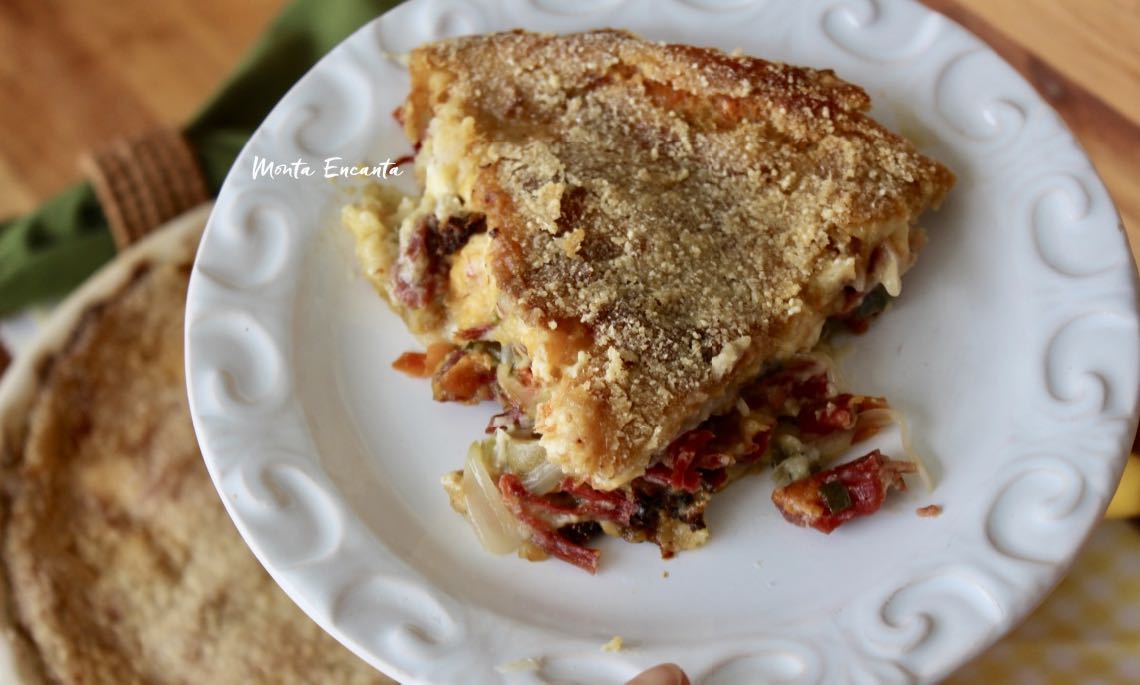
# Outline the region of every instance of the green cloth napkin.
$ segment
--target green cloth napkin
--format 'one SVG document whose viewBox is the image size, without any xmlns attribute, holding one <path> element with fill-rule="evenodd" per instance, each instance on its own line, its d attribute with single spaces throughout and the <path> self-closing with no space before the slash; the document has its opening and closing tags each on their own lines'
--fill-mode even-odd
<svg viewBox="0 0 1140 685">
<path fill-rule="evenodd" d="M 260 39 L 234 73 L 183 131 L 195 150 L 211 193 L 216 194 L 235 158 L 257 126 L 289 88 L 330 49 L 363 24 L 398 4 L 398 0 L 293 0 Z M 0 315 L 8 314 L 35 302 L 65 294 L 115 254 L 114 245 L 93 189 L 86 183 L 79 183 L 60 193 L 31 214 L 0 223 Z"/>
</svg>

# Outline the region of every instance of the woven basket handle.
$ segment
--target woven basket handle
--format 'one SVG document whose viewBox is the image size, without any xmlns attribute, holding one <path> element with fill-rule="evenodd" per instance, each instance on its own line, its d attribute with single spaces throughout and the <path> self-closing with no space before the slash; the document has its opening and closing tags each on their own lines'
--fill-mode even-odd
<svg viewBox="0 0 1140 685">
<path fill-rule="evenodd" d="M 178 131 L 162 128 L 135 137 L 119 139 L 80 158 L 80 167 L 91 182 L 109 223 L 116 246 L 120 251 L 171 219 L 209 199 L 206 184 L 192 149 Z"/>
</svg>

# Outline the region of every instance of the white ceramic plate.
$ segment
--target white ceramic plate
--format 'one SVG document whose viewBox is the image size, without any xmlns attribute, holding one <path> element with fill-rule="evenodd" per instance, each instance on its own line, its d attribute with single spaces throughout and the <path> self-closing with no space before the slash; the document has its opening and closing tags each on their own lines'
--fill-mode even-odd
<svg viewBox="0 0 1140 685">
<path fill-rule="evenodd" d="M 412 0 L 363 28 L 321 61 L 276 107 L 239 158 L 218 199 L 193 275 L 187 313 L 188 381 L 194 420 L 211 473 L 241 533 L 278 582 L 316 621 L 364 658 L 405 683 L 619 683 L 654 662 L 677 661 L 701 684 L 901 682 L 938 679 L 995 640 L 1030 610 L 1059 579 L 1107 504 L 1135 426 L 1140 361 L 1134 271 L 1115 210 L 1091 166 L 1053 111 L 1001 60 L 961 28 L 912 2 L 645 0 L 636 1 Z M 484 553 L 464 521 L 450 510 L 437 478 L 458 465 L 492 410 L 434 404 L 426 385 L 389 370 L 389 361 L 416 344 L 357 274 L 336 213 L 348 195 L 343 184 L 320 179 L 325 157 L 375 161 L 409 152 L 390 113 L 406 93 L 406 74 L 388 55 L 446 35 L 521 27 L 554 32 L 616 25 L 659 39 L 714 46 L 831 69 L 870 90 L 879 118 L 955 169 L 960 181 L 943 210 L 926 221 L 931 238 L 896 307 L 857 343 L 844 364 L 854 389 L 887 396 L 910 417 L 918 448 L 931 462 L 938 489 L 893 497 L 880 515 L 826 536 L 785 524 L 768 500 L 771 484 L 762 477 L 736 484 L 708 512 L 713 538 L 706 548 L 664 563 L 653 546 L 605 541 L 602 570 L 595 578 L 560 562 L 534 564 Z M 306 160 L 317 175 L 299 178 L 251 178 L 254 156 L 282 162 Z M 945 505 L 941 518 L 919 519 L 913 509 L 930 502 Z M 612 655 L 598 649 L 613 635 L 623 635 L 628 650 Z M 496 668 L 529 657 L 530 671 Z"/>
</svg>

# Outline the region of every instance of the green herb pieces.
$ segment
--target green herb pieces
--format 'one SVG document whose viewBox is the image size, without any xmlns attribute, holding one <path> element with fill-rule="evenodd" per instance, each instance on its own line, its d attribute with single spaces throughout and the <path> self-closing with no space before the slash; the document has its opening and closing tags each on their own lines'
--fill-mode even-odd
<svg viewBox="0 0 1140 685">
<path fill-rule="evenodd" d="M 820 494 L 831 514 L 837 514 L 848 509 L 853 505 L 849 491 L 842 483 L 836 480 L 823 483 L 820 487 Z"/>
</svg>

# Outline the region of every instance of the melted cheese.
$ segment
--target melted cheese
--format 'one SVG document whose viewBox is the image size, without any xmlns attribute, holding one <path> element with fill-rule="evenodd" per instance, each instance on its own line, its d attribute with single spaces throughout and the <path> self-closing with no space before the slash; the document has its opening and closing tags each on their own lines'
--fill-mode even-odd
<svg viewBox="0 0 1140 685">
<path fill-rule="evenodd" d="M 456 255 L 449 273 L 449 287 L 447 301 L 448 314 L 456 331 L 477 328 L 494 324 L 497 317 L 498 290 L 488 266 L 491 241 L 488 235 L 480 234 L 471 237 L 468 242 Z"/>
<path fill-rule="evenodd" d="M 464 118 L 456 107 L 444 105 L 440 108 L 430 125 L 428 133 L 417 156 L 416 167 L 423 170 L 424 200 L 434 205 L 435 214 L 441 217 L 449 215 L 461 206 L 458 198 L 470 198 L 477 171 L 475 157 L 467 154 L 474 132 L 474 119 L 469 116 Z"/>
<path fill-rule="evenodd" d="M 367 187 L 360 201 L 346 206 L 342 210 L 341 217 L 343 225 L 348 228 L 354 238 L 356 255 L 364 275 L 380 294 L 391 301 L 388 291 L 389 273 L 396 259 L 398 248 L 397 234 L 393 227 L 398 227 L 414 206 L 414 202 L 393 188 L 377 184 Z"/>
<path fill-rule="evenodd" d="M 551 343 L 552 337 L 547 330 L 529 324 L 516 314 L 512 314 L 505 317 L 492 335 L 494 339 L 505 345 L 514 344 L 524 347 L 531 363 L 531 370 L 535 378 L 545 385 L 554 381 L 557 375 L 556 370 L 557 364 L 553 363 Z"/>
</svg>

